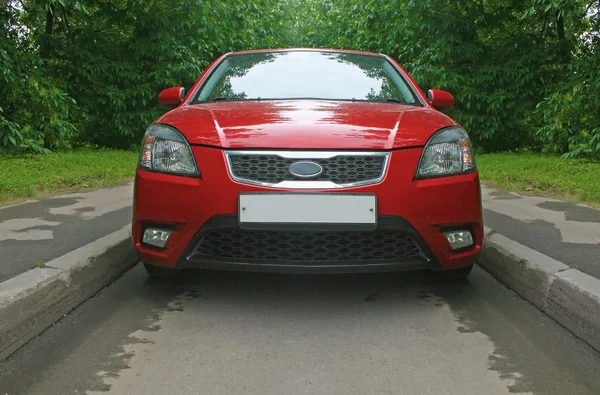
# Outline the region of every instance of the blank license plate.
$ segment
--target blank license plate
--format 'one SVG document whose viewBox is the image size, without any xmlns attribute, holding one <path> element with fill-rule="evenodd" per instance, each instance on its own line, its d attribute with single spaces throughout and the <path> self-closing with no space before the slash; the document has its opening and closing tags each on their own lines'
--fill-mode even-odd
<svg viewBox="0 0 600 395">
<path fill-rule="evenodd" d="M 376 196 L 364 194 L 355 195 L 337 193 L 333 194 L 283 193 L 279 194 L 267 193 L 257 193 L 253 194 L 239 194 L 239 223 L 288 224 L 375 224 L 377 216 Z"/>
</svg>

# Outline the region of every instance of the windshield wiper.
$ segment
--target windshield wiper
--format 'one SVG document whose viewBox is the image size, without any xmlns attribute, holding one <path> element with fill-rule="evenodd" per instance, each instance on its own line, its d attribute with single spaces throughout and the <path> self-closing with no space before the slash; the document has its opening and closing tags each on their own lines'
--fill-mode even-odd
<svg viewBox="0 0 600 395">
<path fill-rule="evenodd" d="M 394 98 L 385 98 L 381 99 L 368 99 L 363 101 L 372 102 L 383 102 L 396 103 L 409 106 L 423 106 L 419 103 L 410 103 Z"/>
<path fill-rule="evenodd" d="M 196 103 L 206 103 L 210 102 L 227 101 L 259 101 L 263 99 L 259 98 L 245 98 L 225 97 L 220 96 L 209 100 L 199 101 Z"/>
<path fill-rule="evenodd" d="M 209 102 L 224 101 L 234 101 L 245 100 L 243 99 L 227 97 L 218 97 L 208 100 L 203 101 L 205 102 Z"/>
<path fill-rule="evenodd" d="M 381 99 L 368 99 L 364 101 L 375 102 L 389 102 L 403 104 L 408 104 L 400 100 L 393 98 L 383 98 Z"/>
</svg>

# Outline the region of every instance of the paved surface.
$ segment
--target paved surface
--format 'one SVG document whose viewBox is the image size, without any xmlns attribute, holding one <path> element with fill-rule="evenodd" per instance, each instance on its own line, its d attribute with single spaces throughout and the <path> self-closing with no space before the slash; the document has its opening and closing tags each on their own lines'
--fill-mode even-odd
<svg viewBox="0 0 600 395">
<path fill-rule="evenodd" d="M 108 288 L 70 314 L 0 365 L 0 394 L 231 394 L 235 393 L 256 394 L 477 394 L 537 393 L 552 394 L 600 394 L 600 355 L 477 267 L 470 281 L 461 285 L 433 282 L 416 273 L 348 276 L 296 276 L 226 273 L 211 274 L 193 273 L 181 284 L 163 284 L 149 281 L 139 265 Z"/>
<path fill-rule="evenodd" d="M 595 277 L 600 279 L 600 210 L 580 204 L 573 204 L 558 200 L 534 196 L 526 196 L 500 189 L 483 185 L 482 189 L 484 204 L 484 224 L 507 237 Z"/>
<path fill-rule="evenodd" d="M 83 193 L 70 194 L 18 205 L 0 208 L 0 282 L 62 255 L 121 228 L 131 221 L 132 184 L 119 186 Z M 484 185 L 482 189 L 484 202 L 484 224 L 509 238 L 600 279 L 600 210 L 581 205 L 541 197 L 525 196 Z"/>
<path fill-rule="evenodd" d="M 0 282 L 24 272 L 36 266 L 47 262 L 119 229 L 131 222 L 132 210 L 131 206 L 133 189 L 132 183 L 125 185 L 88 192 L 64 195 L 8 207 L 0 207 Z"/>
</svg>

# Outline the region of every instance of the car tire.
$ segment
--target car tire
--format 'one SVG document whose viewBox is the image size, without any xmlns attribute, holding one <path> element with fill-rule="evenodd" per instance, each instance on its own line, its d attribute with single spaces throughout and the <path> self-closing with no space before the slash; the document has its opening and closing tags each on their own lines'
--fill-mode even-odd
<svg viewBox="0 0 600 395">
<path fill-rule="evenodd" d="M 458 269 L 439 271 L 429 271 L 430 275 L 435 278 L 450 281 L 462 281 L 466 280 L 469 276 L 472 270 L 474 265 L 463 267 Z"/>
<path fill-rule="evenodd" d="M 143 262 L 144 267 L 147 273 L 150 277 L 152 279 L 163 281 L 172 281 L 177 279 L 181 277 L 181 270 L 167 268 L 156 266 Z"/>
</svg>

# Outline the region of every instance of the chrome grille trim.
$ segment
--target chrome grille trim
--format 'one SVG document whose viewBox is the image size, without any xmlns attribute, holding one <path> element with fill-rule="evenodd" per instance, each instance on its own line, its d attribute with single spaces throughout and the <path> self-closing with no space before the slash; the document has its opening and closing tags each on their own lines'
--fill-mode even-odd
<svg viewBox="0 0 600 395">
<path fill-rule="evenodd" d="M 274 151 L 264 150 L 227 150 L 225 153 L 226 161 L 229 174 L 234 181 L 244 184 L 275 188 L 292 189 L 334 189 L 355 187 L 376 184 L 382 181 L 386 175 L 389 161 L 390 152 L 380 151 L 372 151 L 368 152 L 360 151 L 292 151 L 278 150 Z M 234 172 L 231 157 L 236 155 L 255 156 L 276 156 L 287 159 L 304 159 L 308 160 L 321 159 L 329 159 L 339 156 L 384 157 L 384 159 L 381 172 L 378 177 L 366 180 L 356 182 L 339 184 L 329 181 L 301 180 L 287 180 L 276 183 L 272 183 L 238 177 Z"/>
</svg>

